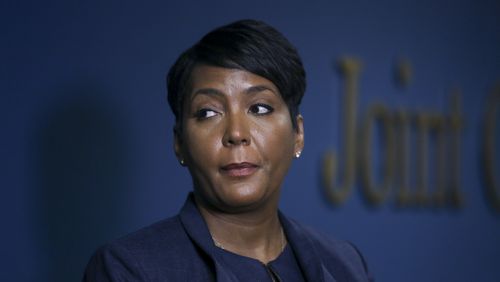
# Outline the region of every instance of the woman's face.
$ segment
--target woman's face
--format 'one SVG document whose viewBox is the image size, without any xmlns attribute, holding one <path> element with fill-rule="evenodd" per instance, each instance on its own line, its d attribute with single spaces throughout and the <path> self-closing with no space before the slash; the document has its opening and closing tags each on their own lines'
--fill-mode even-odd
<svg viewBox="0 0 500 282">
<path fill-rule="evenodd" d="M 270 81 L 260 76 L 241 70 L 202 65 L 195 67 L 191 75 L 189 92 L 184 101 L 182 130 L 176 135 L 175 150 L 178 158 L 184 160 L 192 176 L 196 196 L 205 205 L 227 212 L 244 211 L 277 205 L 279 198 L 279 188 L 295 154 L 303 149 L 303 123 L 301 115 L 297 117 L 297 130 L 293 128 L 288 108 L 278 91 L 277 87 Z"/>
</svg>

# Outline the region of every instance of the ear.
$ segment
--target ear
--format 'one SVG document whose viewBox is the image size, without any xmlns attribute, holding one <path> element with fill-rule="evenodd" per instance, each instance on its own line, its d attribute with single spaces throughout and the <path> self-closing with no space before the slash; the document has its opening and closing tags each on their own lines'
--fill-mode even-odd
<svg viewBox="0 0 500 282">
<path fill-rule="evenodd" d="M 302 151 L 304 147 L 304 128 L 303 119 L 302 115 L 298 114 L 296 117 L 296 121 L 297 127 L 295 131 L 295 138 L 294 153 L 301 152 L 303 152 Z"/>
<path fill-rule="evenodd" d="M 180 164 L 183 165 L 184 159 L 182 152 L 182 139 L 178 128 L 176 124 L 173 129 L 174 141 L 174 151 L 177 158 Z"/>
</svg>

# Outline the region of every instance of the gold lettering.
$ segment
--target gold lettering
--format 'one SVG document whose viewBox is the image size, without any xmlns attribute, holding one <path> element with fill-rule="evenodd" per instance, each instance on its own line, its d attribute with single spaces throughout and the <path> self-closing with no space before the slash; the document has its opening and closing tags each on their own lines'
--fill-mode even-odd
<svg viewBox="0 0 500 282">
<path fill-rule="evenodd" d="M 415 116 L 417 135 L 416 174 L 417 188 L 411 189 L 409 167 L 410 169 L 410 155 L 409 151 L 410 143 L 410 114 L 403 111 L 398 111 L 395 116 L 396 142 L 395 148 L 396 154 L 396 172 L 395 176 L 398 186 L 397 203 L 401 206 L 410 206 L 415 204 L 424 205 L 435 203 L 438 206 L 444 206 L 446 202 L 446 159 L 447 155 L 446 140 L 446 117 L 437 113 L 420 113 Z M 432 186 L 435 193 L 430 194 L 429 172 L 431 160 L 435 165 L 435 180 Z M 435 150 L 432 161 L 429 156 L 430 145 L 430 141 L 433 136 L 435 141 L 434 146 Z M 412 189 L 416 193 L 411 193 Z"/>
<path fill-rule="evenodd" d="M 409 172 L 410 166 L 409 160 L 410 158 L 410 116 L 407 112 L 400 110 L 395 113 L 394 119 L 395 133 L 396 138 L 395 147 L 396 154 L 395 160 L 396 164 L 395 169 L 395 184 L 398 185 L 396 199 L 398 205 L 402 207 L 411 205 L 410 184 Z"/>
<path fill-rule="evenodd" d="M 341 131 L 343 147 L 340 153 L 344 163 L 341 167 L 336 152 L 330 149 L 323 155 L 322 172 L 323 188 L 328 199 L 335 205 L 343 203 L 351 193 L 356 178 L 357 161 L 359 161 L 363 193 L 371 204 L 380 205 L 387 199 L 393 186 L 397 184 L 396 201 L 399 206 L 415 206 L 413 205 L 442 207 L 449 205 L 460 207 L 464 205 L 464 197 L 460 189 L 461 163 L 460 152 L 461 136 L 463 125 L 459 91 L 452 95 L 449 115 L 436 112 L 410 112 L 402 110 L 393 111 L 381 104 L 375 104 L 369 107 L 365 114 L 359 132 L 357 132 L 357 112 L 358 82 L 362 63 L 352 58 L 343 58 L 338 64 L 343 80 L 343 105 L 341 114 L 343 127 Z M 484 159 L 489 186 L 487 191 L 496 208 L 500 210 L 500 190 L 498 180 L 493 172 L 496 168 L 494 157 L 496 119 L 499 109 L 500 85 L 495 91 L 493 103 L 490 100 L 485 127 L 485 152 Z M 406 86 L 411 76 L 409 61 L 399 65 L 402 86 Z M 381 150 L 382 154 L 374 167 L 374 136 L 382 136 L 376 150 Z M 413 144 L 415 148 L 415 156 L 409 152 Z M 379 129 L 381 135 L 376 135 L 375 128 Z M 359 157 L 356 150 L 359 145 Z"/>
<path fill-rule="evenodd" d="M 461 113 L 460 93 L 458 89 L 452 94 L 451 107 L 450 119 L 451 137 L 451 148 L 452 150 L 450 160 L 451 166 L 451 181 L 450 185 L 451 195 L 451 204 L 457 207 L 462 207 L 465 201 L 462 193 L 460 189 L 461 163 L 460 149 L 461 143 L 461 130 L 463 126 L 463 121 Z"/>
<path fill-rule="evenodd" d="M 363 123 L 363 127 L 360 140 L 362 141 L 360 160 L 361 172 L 363 183 L 363 190 L 369 202 L 375 205 L 381 205 L 387 196 L 391 186 L 394 173 L 394 132 L 390 113 L 382 104 L 375 104 L 367 112 Z M 372 146 L 373 126 L 376 121 L 380 121 L 384 132 L 383 138 L 385 142 L 385 154 L 384 169 L 381 183 L 377 188 L 373 179 L 373 175 L 371 167 L 373 163 L 372 158 Z"/>
<path fill-rule="evenodd" d="M 428 137 L 429 125 L 427 115 L 424 113 L 419 113 L 416 118 L 417 134 L 417 187 L 416 191 L 415 198 L 417 204 L 423 205 L 427 202 L 428 180 Z"/>
<path fill-rule="evenodd" d="M 339 169 L 337 157 L 334 151 L 330 151 L 325 154 L 323 161 L 323 167 L 322 171 L 323 185 L 327 196 L 330 201 L 335 204 L 339 204 L 343 203 L 350 193 L 354 183 L 356 163 L 356 110 L 358 90 L 358 80 L 361 69 L 361 64 L 358 60 L 351 58 L 345 58 L 340 60 L 338 64 L 341 74 L 344 78 L 344 86 L 345 90 L 344 99 L 344 106 L 342 106 L 344 127 L 343 126 L 344 148 L 342 151 L 344 161 L 342 182 L 337 180 L 336 177 Z"/>
<path fill-rule="evenodd" d="M 435 165 L 436 163 L 435 171 L 436 171 L 434 184 L 435 188 L 432 197 L 432 199 L 437 207 L 442 207 L 446 205 L 446 158 L 447 154 L 446 137 L 446 118 L 442 115 L 437 114 L 430 117 L 431 127 L 432 132 L 435 137 Z"/>
</svg>

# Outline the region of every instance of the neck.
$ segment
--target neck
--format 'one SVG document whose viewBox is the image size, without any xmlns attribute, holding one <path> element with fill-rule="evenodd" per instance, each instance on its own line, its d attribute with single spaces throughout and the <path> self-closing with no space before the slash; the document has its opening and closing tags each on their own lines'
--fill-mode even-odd
<svg viewBox="0 0 500 282">
<path fill-rule="evenodd" d="M 211 209 L 207 207 L 198 201 L 196 201 L 198 207 L 207 225 L 215 244 L 219 247 L 231 252 L 244 256 L 253 258 L 265 263 L 274 260 L 282 251 L 287 243 L 278 217 L 277 206 L 271 209 L 243 213 L 231 214 Z"/>
</svg>

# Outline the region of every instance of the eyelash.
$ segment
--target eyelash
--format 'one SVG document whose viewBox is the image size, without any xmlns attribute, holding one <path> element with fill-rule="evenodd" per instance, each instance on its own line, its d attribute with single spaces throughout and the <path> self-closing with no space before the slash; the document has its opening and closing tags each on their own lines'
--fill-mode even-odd
<svg viewBox="0 0 500 282">
<path fill-rule="evenodd" d="M 195 117 L 199 120 L 207 119 L 216 115 L 218 112 L 215 111 L 211 109 L 207 108 L 204 108 L 199 110 L 195 113 Z M 207 116 L 208 111 L 209 112 L 213 112 L 214 114 L 210 116 Z"/>
<path fill-rule="evenodd" d="M 262 115 L 266 115 L 272 113 L 274 110 L 274 108 L 268 105 L 264 104 L 263 104 L 257 103 L 259 104 L 255 104 L 250 107 L 249 112 L 254 113 L 252 114 Z M 268 112 L 263 113 L 259 113 L 259 108 L 263 108 Z"/>
<path fill-rule="evenodd" d="M 274 108 L 268 105 L 259 103 L 251 106 L 250 105 L 249 111 L 250 113 L 258 115 L 267 115 L 273 112 Z M 199 120 L 202 120 L 210 118 L 218 114 L 218 112 L 214 110 L 208 108 L 204 108 L 199 110 L 195 113 L 195 117 Z M 266 112 L 262 113 L 259 113 L 260 108 L 264 108 Z M 209 116 L 207 115 L 209 112 L 213 112 L 213 114 Z"/>
</svg>

